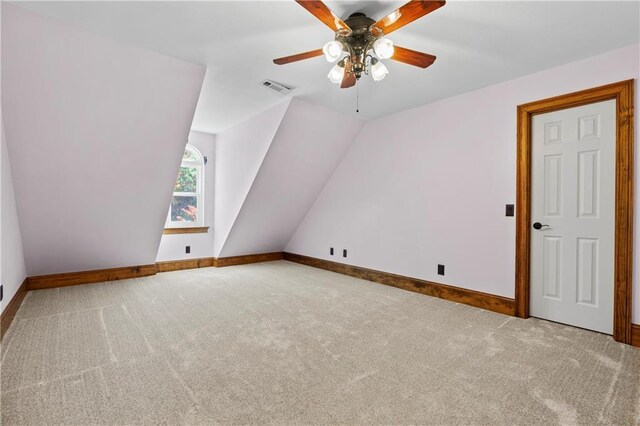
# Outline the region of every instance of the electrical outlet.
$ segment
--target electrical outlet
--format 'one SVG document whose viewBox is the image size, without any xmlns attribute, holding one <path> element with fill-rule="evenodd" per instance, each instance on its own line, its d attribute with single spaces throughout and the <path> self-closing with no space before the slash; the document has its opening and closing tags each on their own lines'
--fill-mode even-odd
<svg viewBox="0 0 640 426">
<path fill-rule="evenodd" d="M 507 204 L 506 207 L 505 212 L 507 217 L 513 217 L 514 215 L 514 204 Z"/>
<path fill-rule="evenodd" d="M 185 246 L 185 253 L 189 254 L 191 251 L 190 246 Z"/>
<path fill-rule="evenodd" d="M 343 257 L 346 258 L 347 256 L 347 250 L 345 249 L 343 249 Z"/>
<path fill-rule="evenodd" d="M 330 255 L 332 255 L 333 257 L 334 253 L 334 249 L 332 246 L 330 249 Z"/>
<path fill-rule="evenodd" d="M 440 275 L 444 276 L 445 274 L 445 267 L 444 265 L 438 264 L 437 271 L 438 275 Z"/>
</svg>

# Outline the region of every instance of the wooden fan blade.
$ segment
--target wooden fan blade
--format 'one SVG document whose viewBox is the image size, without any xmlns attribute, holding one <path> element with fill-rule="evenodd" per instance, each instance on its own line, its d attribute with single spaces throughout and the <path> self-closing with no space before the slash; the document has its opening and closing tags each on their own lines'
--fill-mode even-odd
<svg viewBox="0 0 640 426">
<path fill-rule="evenodd" d="M 345 69 L 342 81 L 340 87 L 343 88 L 347 88 L 351 87 L 355 85 L 357 81 L 355 74 L 352 72 L 351 67 L 350 61 L 347 59 L 345 59 Z"/>
<path fill-rule="evenodd" d="M 312 58 L 323 55 L 323 50 L 321 49 L 314 50 L 298 54 L 279 58 L 273 60 L 274 63 L 280 65 L 286 64 L 298 61 Z"/>
<path fill-rule="evenodd" d="M 300 0 L 295 1 L 303 7 L 335 32 L 341 32 L 342 35 L 347 35 L 351 33 L 351 29 L 325 5 L 322 1 Z"/>
<path fill-rule="evenodd" d="M 415 66 L 422 68 L 426 68 L 435 62 L 436 56 L 412 50 L 408 49 L 398 46 L 394 46 L 394 53 L 391 59 L 400 62 Z"/>
<path fill-rule="evenodd" d="M 446 1 L 442 0 L 435 1 L 433 0 L 413 0 L 381 19 L 373 25 L 372 33 L 377 36 L 388 34 L 424 16 L 445 5 Z"/>
</svg>

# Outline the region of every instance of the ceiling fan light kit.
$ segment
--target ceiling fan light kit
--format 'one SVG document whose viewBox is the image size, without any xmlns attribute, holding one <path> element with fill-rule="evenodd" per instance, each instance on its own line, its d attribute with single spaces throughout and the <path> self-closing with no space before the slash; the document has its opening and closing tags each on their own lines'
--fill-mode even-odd
<svg viewBox="0 0 640 426">
<path fill-rule="evenodd" d="M 328 62 L 335 64 L 327 76 L 332 83 L 341 84 L 341 88 L 353 87 L 363 74 L 370 75 L 376 81 L 382 81 L 390 71 L 380 60 L 389 59 L 423 68 L 430 66 L 437 57 L 428 54 L 396 46 L 386 35 L 443 6 L 446 1 L 428 0 L 413 0 L 378 21 L 372 19 L 361 13 L 354 13 L 344 21 L 337 17 L 322 1 L 295 0 L 303 7 L 335 32 L 335 39 L 327 43 L 320 49 L 286 57 L 275 59 L 274 63 L 280 65 L 324 55 Z"/>
<path fill-rule="evenodd" d="M 342 66 L 339 64 L 337 64 L 332 68 L 327 76 L 331 82 L 336 84 L 341 83 L 344 73 L 345 69 L 344 68 L 344 63 L 343 61 Z"/>
<path fill-rule="evenodd" d="M 384 79 L 385 77 L 389 72 L 387 68 L 382 62 L 378 61 L 373 63 L 371 67 L 371 75 L 375 82 L 376 81 L 380 81 Z"/>
<path fill-rule="evenodd" d="M 328 62 L 335 62 L 342 57 L 343 51 L 353 64 L 350 70 L 346 70 L 345 61 L 341 61 L 329 71 L 328 77 L 332 83 L 338 84 L 341 83 L 345 72 L 355 72 L 356 79 L 360 78 L 362 73 L 369 74 L 373 77 L 374 81 L 381 81 L 389 72 L 386 66 L 379 61 L 381 59 L 390 59 L 393 55 L 394 49 L 392 40 L 384 38 L 379 38 L 371 43 L 370 41 L 365 44 L 363 49 L 358 43 L 355 43 L 347 38 L 344 43 L 337 41 L 331 41 L 325 44 L 323 51 Z M 364 52 L 364 59 L 361 58 Z"/>
<path fill-rule="evenodd" d="M 332 63 L 337 61 L 342 55 L 343 49 L 344 51 L 344 46 L 338 41 L 333 40 L 325 44 L 323 48 L 323 52 L 327 61 Z"/>
<path fill-rule="evenodd" d="M 394 46 L 392 41 L 386 38 L 380 38 L 375 40 L 373 44 L 374 53 L 376 54 L 379 59 L 388 59 L 392 57 L 394 53 Z"/>
</svg>

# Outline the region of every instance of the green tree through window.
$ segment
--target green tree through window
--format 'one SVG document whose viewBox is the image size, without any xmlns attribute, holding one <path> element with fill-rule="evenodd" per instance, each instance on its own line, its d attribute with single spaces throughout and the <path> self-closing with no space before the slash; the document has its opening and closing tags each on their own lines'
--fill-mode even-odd
<svg viewBox="0 0 640 426">
<path fill-rule="evenodd" d="M 166 226 L 171 227 L 202 226 L 203 218 L 203 193 L 202 189 L 203 183 L 203 165 L 202 157 L 195 147 L 187 144 L 176 181 Z"/>
</svg>

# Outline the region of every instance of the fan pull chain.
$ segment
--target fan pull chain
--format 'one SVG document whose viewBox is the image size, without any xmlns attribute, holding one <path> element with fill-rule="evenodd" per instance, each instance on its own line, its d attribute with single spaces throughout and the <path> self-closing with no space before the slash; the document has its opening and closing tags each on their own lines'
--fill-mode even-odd
<svg viewBox="0 0 640 426">
<path fill-rule="evenodd" d="M 359 87 L 356 83 L 356 113 L 359 113 Z"/>
</svg>

